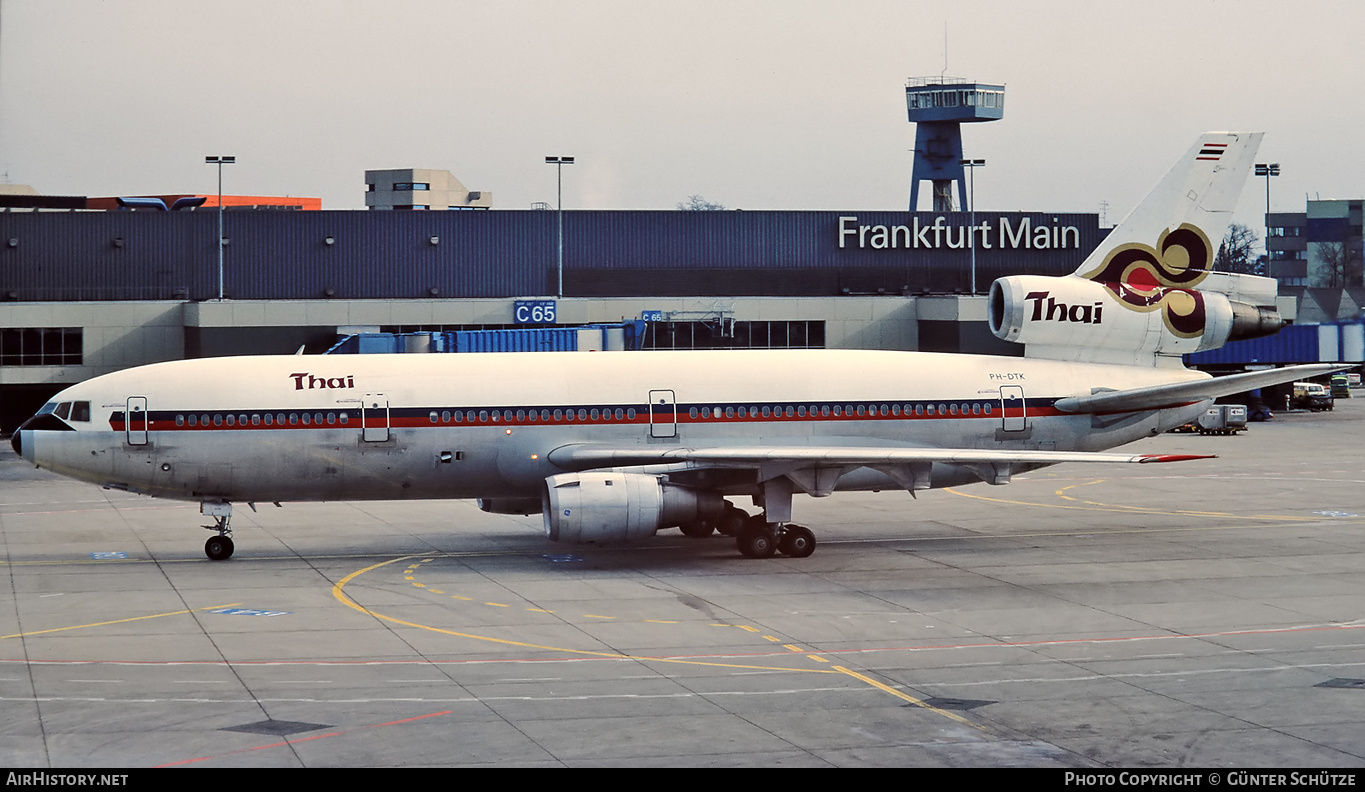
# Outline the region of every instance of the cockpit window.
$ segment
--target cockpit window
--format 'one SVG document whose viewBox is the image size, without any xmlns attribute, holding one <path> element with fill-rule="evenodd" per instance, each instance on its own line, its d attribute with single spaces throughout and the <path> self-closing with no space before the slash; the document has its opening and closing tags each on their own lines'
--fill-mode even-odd
<svg viewBox="0 0 1365 792">
<path fill-rule="evenodd" d="M 91 406 L 89 401 L 77 401 L 72 403 L 72 408 L 70 418 L 71 421 L 80 422 L 89 422 L 91 419 Z"/>
<path fill-rule="evenodd" d="M 58 406 L 58 402 L 48 402 L 36 413 L 37 415 L 50 414 L 56 410 Z"/>
<path fill-rule="evenodd" d="M 59 418 L 64 420 L 69 418 L 72 402 L 64 402 L 59 404 L 54 414 Z"/>
</svg>

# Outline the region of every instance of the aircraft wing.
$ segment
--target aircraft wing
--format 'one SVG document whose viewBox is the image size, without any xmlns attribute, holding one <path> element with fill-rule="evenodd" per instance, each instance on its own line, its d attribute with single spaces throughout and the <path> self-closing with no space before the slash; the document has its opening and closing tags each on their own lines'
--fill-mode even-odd
<svg viewBox="0 0 1365 792">
<path fill-rule="evenodd" d="M 933 462 L 962 467 L 987 484 L 1006 484 L 1019 468 L 1070 462 L 1098 463 L 1152 463 L 1208 458 L 1212 455 L 1158 454 L 1123 454 L 1086 452 L 896 447 L 773 446 L 681 447 L 611 447 L 585 444 L 564 446 L 549 453 L 549 461 L 566 470 L 579 471 L 603 468 L 677 464 L 706 468 L 753 469 L 761 482 L 785 479 L 796 489 L 819 498 L 831 494 L 841 476 L 859 468 L 871 468 L 881 472 L 912 493 L 931 487 Z"/>
<path fill-rule="evenodd" d="M 581 470 L 611 466 L 619 467 L 689 462 L 728 467 L 754 467 L 780 465 L 798 468 L 885 466 L 938 462 L 948 464 L 1053 464 L 1067 462 L 1137 463 L 1166 462 L 1215 457 L 1208 455 L 1158 454 L 1125 454 L 1063 451 L 957 449 L 947 448 L 784 446 L 672 447 L 615 447 L 581 444 L 561 447 L 550 453 L 549 461 L 567 470 Z"/>
<path fill-rule="evenodd" d="M 1309 364 L 1229 375 L 1221 377 L 1118 391 L 1099 391 L 1088 396 L 1064 398 L 1055 403 L 1055 408 L 1066 413 L 1113 413 L 1156 409 L 1181 405 L 1238 393 L 1258 388 L 1302 379 L 1344 369 L 1350 366 L 1335 364 Z"/>
</svg>

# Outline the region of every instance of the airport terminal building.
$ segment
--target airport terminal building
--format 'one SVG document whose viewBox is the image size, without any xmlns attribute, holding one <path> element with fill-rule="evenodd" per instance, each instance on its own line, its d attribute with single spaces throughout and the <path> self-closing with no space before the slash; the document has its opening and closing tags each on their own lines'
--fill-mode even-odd
<svg viewBox="0 0 1365 792">
<path fill-rule="evenodd" d="M 129 366 L 187 357 L 324 351 L 346 334 L 562 326 L 644 320 L 643 348 L 866 348 L 1019 354 L 1020 348 L 995 339 L 985 327 L 984 298 L 969 298 L 973 259 L 980 294 L 1000 275 L 1027 273 L 1057 275 L 1073 271 L 1103 237 L 1097 215 L 1017 212 L 965 212 L 809 211 L 567 211 L 563 213 L 562 296 L 557 212 L 534 210 L 428 211 L 226 211 L 220 286 L 215 211 L 45 211 L 14 209 L 0 213 L 0 424 L 7 429 L 63 386 Z"/>
</svg>

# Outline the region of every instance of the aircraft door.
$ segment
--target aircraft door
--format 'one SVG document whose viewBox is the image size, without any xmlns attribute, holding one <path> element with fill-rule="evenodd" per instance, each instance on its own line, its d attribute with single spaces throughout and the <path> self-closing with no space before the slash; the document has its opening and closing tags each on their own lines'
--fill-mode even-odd
<svg viewBox="0 0 1365 792">
<path fill-rule="evenodd" d="M 126 404 L 127 410 L 125 415 L 126 437 L 129 445 L 145 445 L 148 441 L 148 422 L 147 397 L 129 397 Z"/>
<path fill-rule="evenodd" d="M 1006 432 L 1013 432 L 1024 431 L 1027 427 L 1026 405 L 1022 386 L 1012 385 L 1000 386 L 1000 392 L 1002 412 L 1002 429 Z"/>
<path fill-rule="evenodd" d="M 650 390 L 649 396 L 650 436 L 656 438 L 671 438 L 677 436 L 676 402 L 674 390 Z"/>
<path fill-rule="evenodd" d="M 389 421 L 390 417 L 389 404 L 386 394 L 366 394 L 363 399 L 361 412 L 362 426 L 362 440 L 366 442 L 383 442 L 389 440 Z"/>
</svg>

